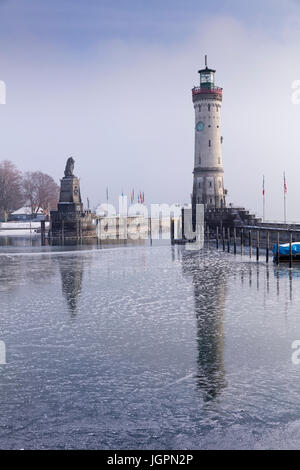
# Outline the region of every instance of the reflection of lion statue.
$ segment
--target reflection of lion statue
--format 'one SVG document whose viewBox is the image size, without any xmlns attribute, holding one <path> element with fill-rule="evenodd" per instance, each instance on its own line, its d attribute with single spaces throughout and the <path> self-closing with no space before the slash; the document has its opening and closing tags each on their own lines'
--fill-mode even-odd
<svg viewBox="0 0 300 470">
<path fill-rule="evenodd" d="M 65 171 L 64 170 L 65 177 L 71 177 L 75 175 L 73 175 L 74 169 L 74 165 L 75 161 L 74 161 L 73 157 L 69 157 L 66 164 Z"/>
</svg>

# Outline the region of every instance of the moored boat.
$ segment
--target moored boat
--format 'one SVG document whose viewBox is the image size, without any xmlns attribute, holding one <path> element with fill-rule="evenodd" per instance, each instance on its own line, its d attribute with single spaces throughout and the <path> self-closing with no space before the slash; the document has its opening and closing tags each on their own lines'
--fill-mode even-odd
<svg viewBox="0 0 300 470">
<path fill-rule="evenodd" d="M 295 242 L 291 243 L 279 244 L 277 249 L 277 244 L 274 244 L 273 249 L 273 257 L 274 261 L 277 261 L 277 257 L 279 261 L 288 261 L 290 258 L 290 254 L 292 257 L 293 261 L 300 261 L 300 242 Z"/>
</svg>

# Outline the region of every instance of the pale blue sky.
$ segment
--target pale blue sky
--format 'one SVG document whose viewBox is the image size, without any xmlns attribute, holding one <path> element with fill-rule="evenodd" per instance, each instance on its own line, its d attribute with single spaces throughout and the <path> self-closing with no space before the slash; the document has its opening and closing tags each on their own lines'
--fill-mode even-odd
<svg viewBox="0 0 300 470">
<path fill-rule="evenodd" d="M 194 114 L 191 99 L 191 89 L 198 81 L 197 71 L 203 63 L 203 54 L 208 54 L 209 64 L 217 69 L 216 80 L 218 85 L 224 87 L 222 122 L 224 140 L 223 153 L 226 185 L 230 201 L 261 213 L 261 175 L 266 174 L 267 211 L 269 218 L 280 218 L 282 214 L 282 171 L 286 169 L 288 184 L 288 219 L 298 219 L 298 173 L 300 169 L 299 131 L 300 127 L 300 106 L 291 105 L 291 82 L 300 78 L 300 2 L 289 0 L 234 1 L 156 0 L 51 0 L 0 0 L 0 78 L 7 84 L 7 105 L 0 105 L 0 159 L 11 158 L 22 170 L 39 169 L 50 173 L 57 179 L 62 176 L 65 160 L 70 155 L 74 155 L 77 174 L 81 177 L 83 194 L 95 204 L 105 199 L 105 189 L 108 184 L 114 202 L 122 189 L 129 194 L 131 187 L 145 191 L 146 202 L 188 202 L 192 186 L 194 131 Z"/>
<path fill-rule="evenodd" d="M 228 16 L 238 19 L 247 27 L 262 27 L 267 29 L 269 33 L 279 37 L 276 33 L 276 28 L 290 9 L 285 6 L 290 2 L 274 0 L 214 0 L 207 1 L 195 0 L 55 0 L 48 2 L 41 0 L 0 0 L 1 10 L 1 23 L 0 38 L 17 43 L 25 39 L 43 41 L 72 49 L 93 47 L 99 41 L 116 39 L 164 44 L 180 42 L 189 36 L 192 28 L 199 22 L 211 17 Z M 296 8 L 298 1 L 289 3 L 294 3 Z"/>
</svg>

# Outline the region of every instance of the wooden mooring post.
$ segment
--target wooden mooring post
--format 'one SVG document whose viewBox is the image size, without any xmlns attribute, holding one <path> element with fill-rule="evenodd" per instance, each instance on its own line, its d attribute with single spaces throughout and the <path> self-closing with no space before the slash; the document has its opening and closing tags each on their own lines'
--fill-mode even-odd
<svg viewBox="0 0 300 470">
<path fill-rule="evenodd" d="M 150 215 L 149 220 L 149 230 L 150 244 L 152 247 L 152 220 Z"/>
<path fill-rule="evenodd" d="M 236 256 L 237 248 L 236 240 L 237 242 L 236 237 L 236 228 L 235 226 L 233 230 L 234 242 L 234 253 Z"/>
<path fill-rule="evenodd" d="M 83 241 L 83 227 L 82 220 L 80 220 L 80 242 L 82 245 Z"/>
<path fill-rule="evenodd" d="M 41 245 L 45 245 L 45 220 L 42 220 L 41 223 Z"/>
<path fill-rule="evenodd" d="M 222 232 L 222 238 L 223 250 L 225 253 L 225 227 L 223 227 Z"/>
<path fill-rule="evenodd" d="M 230 253 L 230 229 L 228 226 L 227 233 L 227 252 Z"/>
<path fill-rule="evenodd" d="M 182 234 L 181 232 L 182 240 L 186 239 L 185 238 L 184 227 L 184 208 L 182 208 L 181 211 L 181 219 L 182 223 L 181 230 Z"/>
<path fill-rule="evenodd" d="M 53 234 L 52 221 L 50 218 L 50 227 L 48 235 L 49 241 L 52 246 Z"/>
<path fill-rule="evenodd" d="M 171 217 L 170 220 L 170 230 L 171 244 L 174 245 L 174 217 Z"/>
<path fill-rule="evenodd" d="M 207 226 L 207 248 L 209 251 L 210 247 L 210 233 L 209 226 Z"/>
<path fill-rule="evenodd" d="M 62 244 L 64 244 L 64 240 L 65 236 L 64 231 L 64 220 L 62 220 L 61 223 L 61 240 Z"/>
<path fill-rule="evenodd" d="M 76 237 L 78 243 L 79 240 L 79 219 L 77 219 L 76 222 Z"/>
<path fill-rule="evenodd" d="M 279 230 L 277 233 L 277 239 L 276 254 L 276 259 L 277 257 L 276 262 L 278 266 L 279 264 Z"/>
<path fill-rule="evenodd" d="M 219 228 L 217 225 L 216 230 L 216 249 L 219 249 Z"/>
<path fill-rule="evenodd" d="M 270 262 L 269 261 L 269 244 L 270 242 L 269 231 L 267 232 L 266 241 L 266 263 Z"/>
<path fill-rule="evenodd" d="M 160 212 L 159 215 L 159 239 L 162 239 L 162 234 L 163 230 L 162 225 L 162 212 Z"/>
<path fill-rule="evenodd" d="M 257 230 L 257 239 L 256 254 L 256 260 L 259 261 L 260 251 L 260 232 L 261 231 Z"/>
<path fill-rule="evenodd" d="M 243 228 L 242 228 L 240 233 L 241 247 L 241 255 L 243 255 L 243 251 L 244 239 L 244 235 Z"/>
<path fill-rule="evenodd" d="M 252 256 L 252 231 L 250 228 L 249 232 L 248 237 L 249 235 L 249 255 L 251 259 Z"/>
</svg>

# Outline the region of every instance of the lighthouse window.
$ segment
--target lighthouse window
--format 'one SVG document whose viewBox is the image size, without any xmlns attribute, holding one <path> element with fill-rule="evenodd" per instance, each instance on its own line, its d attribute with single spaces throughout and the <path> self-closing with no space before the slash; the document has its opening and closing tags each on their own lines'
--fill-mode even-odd
<svg viewBox="0 0 300 470">
<path fill-rule="evenodd" d="M 209 129 L 211 126 L 212 125 L 208 125 Z"/>
<path fill-rule="evenodd" d="M 208 111 L 210 111 L 210 109 L 211 105 L 209 103 L 208 105 Z"/>
<path fill-rule="evenodd" d="M 211 147 L 211 140 L 209 140 L 209 147 Z"/>
<path fill-rule="evenodd" d="M 212 204 L 212 198 L 210 198 L 210 204 Z"/>
<path fill-rule="evenodd" d="M 198 183 L 198 187 L 200 190 L 201 186 L 201 182 Z"/>
<path fill-rule="evenodd" d="M 221 163 L 220 156 L 218 159 L 218 164 L 220 164 Z"/>
<path fill-rule="evenodd" d="M 223 143 L 223 137 L 221 135 L 221 143 Z"/>
<path fill-rule="evenodd" d="M 212 187 L 212 182 L 210 180 L 209 185 L 209 187 Z"/>
</svg>

